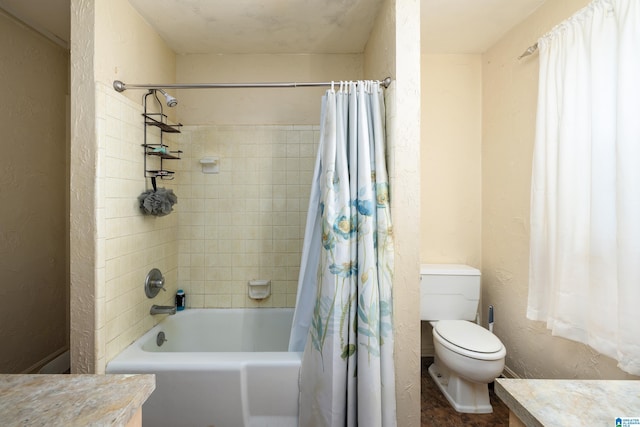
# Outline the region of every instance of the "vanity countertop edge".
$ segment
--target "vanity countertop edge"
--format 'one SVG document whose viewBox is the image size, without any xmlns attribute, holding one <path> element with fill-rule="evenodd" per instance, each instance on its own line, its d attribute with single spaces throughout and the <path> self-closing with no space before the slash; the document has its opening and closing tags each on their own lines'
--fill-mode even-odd
<svg viewBox="0 0 640 427">
<path fill-rule="evenodd" d="M 566 380 L 522 379 L 498 378 L 495 382 L 495 393 L 525 426 L 530 427 L 569 425 L 614 426 L 617 417 L 627 418 L 640 417 L 640 381 L 634 380 Z"/>
<path fill-rule="evenodd" d="M 73 374 L 69 375 L 59 374 L 48 375 L 38 374 L 0 374 L 0 424 L 5 426 L 125 426 L 140 410 L 143 404 L 155 389 L 155 374 L 109 374 L 105 375 L 91 374 Z"/>
</svg>

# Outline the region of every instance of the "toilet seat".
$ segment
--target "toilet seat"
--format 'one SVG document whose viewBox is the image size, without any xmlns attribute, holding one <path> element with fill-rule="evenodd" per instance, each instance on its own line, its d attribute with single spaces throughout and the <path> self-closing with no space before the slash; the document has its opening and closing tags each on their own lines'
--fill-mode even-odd
<svg viewBox="0 0 640 427">
<path fill-rule="evenodd" d="M 500 340 L 492 333 L 477 324 L 468 321 L 460 320 L 442 320 L 435 323 L 434 330 L 434 335 L 442 345 L 452 351 L 467 357 L 480 360 L 498 360 L 506 356 L 506 349 Z"/>
</svg>

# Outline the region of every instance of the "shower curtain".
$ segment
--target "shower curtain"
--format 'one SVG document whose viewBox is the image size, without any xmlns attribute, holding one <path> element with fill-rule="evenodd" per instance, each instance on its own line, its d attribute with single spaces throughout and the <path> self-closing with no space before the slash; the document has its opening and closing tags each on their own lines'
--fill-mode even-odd
<svg viewBox="0 0 640 427">
<path fill-rule="evenodd" d="M 640 375 L 640 246 L 640 115 L 640 0 L 595 0 L 540 40 L 540 80 L 531 197 L 530 277 L 527 318 L 545 321 L 552 334 L 587 344 L 599 352 L 618 361 L 620 370 Z"/>
<path fill-rule="evenodd" d="M 396 426 L 393 350 L 392 300 L 393 247 L 385 156 L 385 138 L 384 103 L 382 89 L 376 81 L 340 83 L 339 91 L 332 87 L 323 98 L 320 139 L 309 208 L 298 290 L 298 298 L 289 350 L 303 352 L 300 382 L 300 426 Z"/>
</svg>

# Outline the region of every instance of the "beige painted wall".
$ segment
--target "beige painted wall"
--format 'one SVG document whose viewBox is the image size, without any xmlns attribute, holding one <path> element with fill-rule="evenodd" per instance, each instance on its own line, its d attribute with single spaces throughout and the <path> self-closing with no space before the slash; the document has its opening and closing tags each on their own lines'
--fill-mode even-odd
<svg viewBox="0 0 640 427">
<path fill-rule="evenodd" d="M 480 267 L 481 251 L 480 219 L 481 179 L 481 104 L 482 100 L 481 55 L 422 55 L 421 130 L 421 197 L 424 202 L 421 207 L 421 261 L 427 263 L 459 263 Z"/>
<path fill-rule="evenodd" d="M 395 80 L 385 94 L 387 113 L 387 142 L 390 194 L 395 243 L 394 298 L 395 365 L 398 426 L 420 426 L 420 346 L 419 291 L 417 280 L 419 273 L 419 249 L 420 205 L 420 143 L 420 3 L 416 0 L 387 0 L 382 7 L 365 50 L 365 77 L 375 79 L 390 75 Z"/>
<path fill-rule="evenodd" d="M 150 317 L 147 311 L 152 302 L 144 300 L 143 285 L 148 266 L 166 265 L 175 290 L 175 273 L 177 269 L 177 256 L 162 247 L 168 243 L 157 237 L 173 234 L 160 232 L 168 223 L 162 220 L 154 222 L 142 217 L 136 210 L 135 197 L 145 189 L 139 145 L 142 141 L 141 99 L 144 92 L 132 90 L 119 95 L 111 90 L 113 78 L 136 83 L 149 80 L 173 82 L 175 78 L 175 62 L 173 54 L 160 38 L 125 0 L 71 0 L 71 77 L 72 85 L 71 144 L 72 148 L 71 165 L 71 331 L 72 371 L 78 373 L 91 372 L 102 373 L 109 357 L 121 350 L 158 319 Z M 113 151 L 116 145 L 121 149 Z"/>
<path fill-rule="evenodd" d="M 0 185 L 2 196 L 0 207 L 0 298 L 3 302 L 0 312 L 0 373 L 18 373 L 27 372 L 68 347 L 68 292 L 66 234 L 67 221 L 66 216 L 66 155 L 67 151 L 66 120 L 68 85 L 67 81 L 69 52 L 0 12 L 0 78 L 4 100 L 0 105 L 0 126 L 3 130 L 0 160 Z"/>
<path fill-rule="evenodd" d="M 420 263 L 453 263 L 466 264 L 480 268 L 481 254 L 481 144 L 482 64 L 480 55 L 449 55 L 423 54 L 422 59 L 421 125 L 421 200 Z M 429 322 L 421 322 L 421 352 L 423 356 L 433 356 L 433 342 Z"/>
<path fill-rule="evenodd" d="M 518 376 L 530 378 L 579 378 L 610 379 L 635 378 L 617 369 L 615 362 L 584 345 L 551 336 L 542 322 L 534 322 L 526 319 L 528 277 L 530 194 L 530 180 L 537 97 L 538 60 L 536 55 L 517 61 L 517 57 L 540 36 L 587 4 L 587 0 L 548 1 L 523 23 L 507 34 L 483 56 L 483 91 L 482 202 L 482 251 L 483 297 L 485 305 L 493 304 L 496 310 L 494 331 L 507 347 L 507 366 Z"/>
<path fill-rule="evenodd" d="M 363 69 L 362 54 L 236 54 L 193 54 L 177 56 L 177 80 L 181 83 L 236 83 L 259 82 L 329 82 L 333 80 L 356 80 L 362 78 Z M 310 125 L 319 123 L 321 99 L 326 87 L 318 88 L 215 89 L 203 90 L 182 89 L 175 92 L 179 101 L 178 112 L 180 121 L 190 125 L 221 124 L 229 125 L 240 124 L 287 124 Z"/>
<path fill-rule="evenodd" d="M 176 81 L 176 63 L 175 54 L 167 46 L 161 38 L 126 0 L 96 0 L 95 27 L 95 36 L 94 77 L 96 81 L 104 83 L 110 87 L 115 79 L 120 80 L 126 83 L 171 83 Z M 140 104 L 145 90 L 127 90 L 121 94 Z"/>
</svg>

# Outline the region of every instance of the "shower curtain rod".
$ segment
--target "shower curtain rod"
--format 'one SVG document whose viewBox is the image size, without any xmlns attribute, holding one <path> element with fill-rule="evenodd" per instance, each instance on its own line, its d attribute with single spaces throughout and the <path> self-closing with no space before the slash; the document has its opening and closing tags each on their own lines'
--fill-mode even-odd
<svg viewBox="0 0 640 427">
<path fill-rule="evenodd" d="M 528 47 L 517 59 L 519 60 L 527 56 L 529 56 L 531 55 L 538 50 L 538 44 L 536 41 L 536 43 Z"/>
<path fill-rule="evenodd" d="M 122 92 L 128 89 L 204 89 L 227 88 L 286 88 L 309 87 L 323 87 L 339 84 L 339 81 L 333 82 L 292 82 L 270 83 L 205 83 L 183 84 L 126 84 L 120 80 L 115 80 L 112 85 L 117 92 Z M 386 88 L 391 84 L 391 77 L 387 77 L 379 83 Z"/>
</svg>

